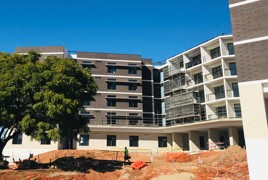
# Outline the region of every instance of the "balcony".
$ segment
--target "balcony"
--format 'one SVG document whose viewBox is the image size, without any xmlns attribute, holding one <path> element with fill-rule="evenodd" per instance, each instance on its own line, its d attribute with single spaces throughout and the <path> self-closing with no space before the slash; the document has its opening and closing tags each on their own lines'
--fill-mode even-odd
<svg viewBox="0 0 268 180">
<path fill-rule="evenodd" d="M 230 98 L 234 98 L 239 97 L 239 90 L 227 90 L 227 97 Z"/>
<path fill-rule="evenodd" d="M 225 98 L 225 94 L 224 91 L 222 91 L 215 93 L 207 94 L 206 97 L 207 102 L 218 100 L 224 98 Z"/>
<path fill-rule="evenodd" d="M 206 82 L 216 79 L 221 78 L 219 77 L 223 77 L 223 76 L 222 72 L 217 72 L 219 73 L 211 73 L 204 75 L 205 79 Z"/>
<path fill-rule="evenodd" d="M 123 117 L 116 116 L 116 119 L 114 116 L 108 119 L 90 119 L 89 126 L 111 126 L 128 127 L 156 127 L 159 125 L 157 124 L 149 123 L 145 123 L 144 120 L 140 119 L 142 118 L 140 117 L 137 119 L 132 119 L 125 116 Z"/>
<path fill-rule="evenodd" d="M 194 60 L 190 62 L 186 63 L 186 69 L 193 67 L 202 63 L 201 61 L 201 57 L 200 59 Z"/>
</svg>

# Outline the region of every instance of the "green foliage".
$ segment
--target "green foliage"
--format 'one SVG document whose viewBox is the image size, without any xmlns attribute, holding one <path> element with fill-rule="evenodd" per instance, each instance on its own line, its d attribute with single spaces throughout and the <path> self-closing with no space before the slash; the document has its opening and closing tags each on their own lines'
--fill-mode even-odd
<svg viewBox="0 0 268 180">
<path fill-rule="evenodd" d="M 40 55 L 35 52 L 29 52 L 28 55 L 24 55 L 0 53 L 0 134 L 1 138 L 9 140 L 9 135 L 12 139 L 12 133 L 8 134 L 9 131 L 17 132 L 23 132 L 35 139 L 40 140 L 44 138 L 48 138 L 55 141 L 66 136 L 75 136 L 79 131 L 84 130 L 88 123 L 84 121 L 78 116 L 78 111 L 81 107 L 84 100 L 90 100 L 96 92 L 97 88 L 96 84 L 88 71 L 84 69 L 78 64 L 71 59 L 63 59 L 55 57 L 50 57 L 41 62 L 39 59 Z"/>
</svg>

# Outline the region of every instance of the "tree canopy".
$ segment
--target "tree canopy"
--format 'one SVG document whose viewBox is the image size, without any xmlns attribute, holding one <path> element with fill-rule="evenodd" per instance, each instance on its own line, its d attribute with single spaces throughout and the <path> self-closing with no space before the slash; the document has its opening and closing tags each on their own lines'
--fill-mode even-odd
<svg viewBox="0 0 268 180">
<path fill-rule="evenodd" d="M 50 139 L 55 141 L 67 137 L 73 137 L 84 128 L 87 127 L 88 122 L 84 119 L 79 117 L 79 111 L 83 106 L 83 101 L 87 100 L 91 100 L 97 89 L 97 86 L 88 70 L 84 69 L 72 59 L 59 58 L 55 57 L 49 57 L 42 61 L 39 60 L 40 56 L 37 52 L 30 52 L 26 55 L 11 54 L 5 53 L 0 53 L 0 136 L 2 140 L 0 143 L 0 149 L 1 153 L 7 142 L 21 133 L 28 135 L 37 140 Z"/>
</svg>

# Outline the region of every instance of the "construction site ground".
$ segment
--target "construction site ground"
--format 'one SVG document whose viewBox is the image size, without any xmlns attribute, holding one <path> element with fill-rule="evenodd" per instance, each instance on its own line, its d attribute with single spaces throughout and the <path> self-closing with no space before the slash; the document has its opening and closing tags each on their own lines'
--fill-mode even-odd
<svg viewBox="0 0 268 180">
<path fill-rule="evenodd" d="M 130 163 L 123 163 L 123 151 L 108 151 L 86 150 L 57 150 L 38 155 L 33 157 L 38 164 L 40 164 L 39 169 L 28 169 L 14 170 L 12 169 L 0 170 L 0 180 L 74 180 L 144 180 L 179 180 L 228 180 L 230 179 L 249 180 L 247 160 L 246 157 L 246 150 L 241 148 L 238 146 L 231 146 L 225 150 L 215 151 L 204 151 L 191 154 L 182 152 L 164 153 L 152 156 L 151 153 L 145 152 L 144 153 L 132 151 L 130 149 L 131 162 L 138 160 L 146 161 L 147 165 L 139 170 L 133 170 Z"/>
</svg>

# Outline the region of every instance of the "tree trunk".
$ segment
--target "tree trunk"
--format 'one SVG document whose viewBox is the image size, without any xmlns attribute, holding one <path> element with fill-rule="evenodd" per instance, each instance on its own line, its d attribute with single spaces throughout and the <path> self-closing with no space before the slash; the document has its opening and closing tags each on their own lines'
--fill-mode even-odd
<svg viewBox="0 0 268 180">
<path fill-rule="evenodd" d="M 3 161 L 3 150 L 6 145 L 8 141 L 9 140 L 3 139 L 5 140 L 0 140 L 0 161 Z"/>
</svg>

